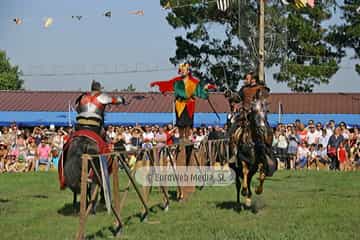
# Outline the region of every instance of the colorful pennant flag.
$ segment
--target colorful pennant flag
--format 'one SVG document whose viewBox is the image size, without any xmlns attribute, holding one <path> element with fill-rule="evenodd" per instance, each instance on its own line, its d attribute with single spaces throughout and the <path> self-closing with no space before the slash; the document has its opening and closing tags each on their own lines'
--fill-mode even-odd
<svg viewBox="0 0 360 240">
<path fill-rule="evenodd" d="M 315 0 L 308 0 L 307 4 L 312 8 L 316 7 L 315 6 Z"/>
<path fill-rule="evenodd" d="M 111 11 L 108 11 L 104 13 L 104 16 L 110 18 L 111 18 L 112 14 Z"/>
<path fill-rule="evenodd" d="M 144 14 L 144 10 L 135 10 L 137 11 L 133 11 L 129 12 L 129 14 L 141 16 L 145 15 Z"/>
<path fill-rule="evenodd" d="M 298 8 L 304 8 L 306 6 L 307 2 L 307 0 L 295 0 L 295 6 Z"/>
<path fill-rule="evenodd" d="M 53 23 L 53 18 L 49 17 L 45 19 L 44 22 L 44 28 L 46 28 L 50 27 Z"/>
<path fill-rule="evenodd" d="M 222 11 L 226 11 L 230 6 L 230 0 L 217 0 L 217 8 Z"/>
<path fill-rule="evenodd" d="M 72 19 L 76 19 L 75 18 L 80 21 L 82 17 L 83 16 L 72 16 Z"/>
<path fill-rule="evenodd" d="M 163 8 L 166 9 L 171 9 L 171 5 L 169 0 Z"/>
<path fill-rule="evenodd" d="M 18 25 L 19 25 L 23 23 L 22 19 L 20 18 L 14 18 L 13 20 L 17 26 Z"/>
<path fill-rule="evenodd" d="M 287 5 L 291 4 L 286 0 L 281 0 L 282 4 Z"/>
</svg>

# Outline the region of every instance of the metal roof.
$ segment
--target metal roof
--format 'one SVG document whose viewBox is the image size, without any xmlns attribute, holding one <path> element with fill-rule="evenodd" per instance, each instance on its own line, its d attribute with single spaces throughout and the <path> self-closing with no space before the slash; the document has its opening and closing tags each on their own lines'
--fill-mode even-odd
<svg viewBox="0 0 360 240">
<path fill-rule="evenodd" d="M 328 114 L 360 114 L 360 93 L 272 93 L 269 98 L 270 106 L 270 112 L 277 113 L 280 102 L 283 107 L 283 113 Z M 69 91 L 70 92 L 60 91 L 0 91 L 0 111 L 30 111 L 67 112 L 69 109 L 69 102 L 73 107 L 77 97 L 81 94 L 81 92 Z M 139 112 L 150 113 L 173 112 L 173 94 L 164 95 L 152 92 L 146 93 L 139 92 L 131 93 L 120 92 L 116 93 L 112 92 L 111 95 L 119 95 L 124 96 L 129 103 L 128 105 L 112 106 L 107 109 L 108 112 L 125 112 L 132 113 Z M 218 113 L 229 112 L 229 107 L 227 101 L 222 93 L 210 93 L 210 99 Z M 196 105 L 196 112 L 200 112 L 209 113 L 213 111 L 206 100 L 198 99 Z"/>
</svg>

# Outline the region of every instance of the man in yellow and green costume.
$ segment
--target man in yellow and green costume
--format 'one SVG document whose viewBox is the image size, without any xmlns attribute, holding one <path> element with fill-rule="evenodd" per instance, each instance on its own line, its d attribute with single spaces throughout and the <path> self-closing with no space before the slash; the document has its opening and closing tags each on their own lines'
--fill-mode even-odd
<svg viewBox="0 0 360 240">
<path fill-rule="evenodd" d="M 193 126 L 194 121 L 195 103 L 195 96 L 204 99 L 208 99 L 208 90 L 217 88 L 214 85 L 202 83 L 200 80 L 192 76 L 189 64 L 185 63 L 180 65 L 178 70 L 179 76 L 173 78 L 167 81 L 157 81 L 150 84 L 151 87 L 158 86 L 160 91 L 163 93 L 170 92 L 174 92 L 175 98 L 176 125 L 179 129 L 180 137 L 186 139 L 190 136 L 191 130 Z"/>
</svg>

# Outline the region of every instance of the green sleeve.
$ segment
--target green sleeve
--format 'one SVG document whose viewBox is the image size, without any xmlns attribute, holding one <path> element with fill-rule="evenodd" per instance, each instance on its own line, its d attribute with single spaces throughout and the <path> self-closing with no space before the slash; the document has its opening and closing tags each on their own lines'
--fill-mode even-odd
<svg viewBox="0 0 360 240">
<path fill-rule="evenodd" d="M 184 87 L 183 81 L 178 81 L 174 83 L 174 89 L 175 97 L 179 97 L 185 99 L 187 98 Z"/>
<path fill-rule="evenodd" d="M 195 96 L 203 99 L 207 99 L 208 97 L 208 90 L 204 89 L 204 85 L 200 83 L 198 83 L 195 92 L 194 96 L 195 94 Z"/>
</svg>

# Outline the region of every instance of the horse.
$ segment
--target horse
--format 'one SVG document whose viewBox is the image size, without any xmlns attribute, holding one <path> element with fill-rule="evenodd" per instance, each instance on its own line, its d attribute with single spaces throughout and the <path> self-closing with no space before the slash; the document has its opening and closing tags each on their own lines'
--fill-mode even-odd
<svg viewBox="0 0 360 240">
<path fill-rule="evenodd" d="M 83 154 L 95 155 L 99 154 L 99 150 L 97 144 L 92 140 L 87 137 L 83 136 L 75 136 L 69 143 L 64 153 L 63 160 L 63 172 L 65 179 L 65 184 L 73 193 L 73 207 L 74 211 L 76 210 L 77 198 L 77 194 L 80 194 L 81 179 L 82 165 L 82 158 Z M 100 185 L 96 176 L 89 185 L 87 190 L 88 194 L 88 199 L 90 195 L 91 196 L 95 189 L 96 185 Z M 92 159 L 98 173 L 100 172 L 100 168 L 98 156 Z M 96 208 L 97 197 L 93 204 L 92 213 L 95 214 Z M 89 165 L 89 170 L 95 171 L 92 165 Z"/>
<path fill-rule="evenodd" d="M 229 164 L 230 167 L 235 171 L 236 177 L 235 179 L 237 195 L 237 203 L 240 204 L 240 192 L 245 198 L 245 207 L 250 207 L 252 194 L 251 187 L 251 182 L 252 178 L 257 172 L 259 169 L 259 175 L 260 184 L 255 188 L 255 193 L 260 195 L 263 191 L 263 186 L 266 175 L 271 176 L 277 167 L 272 158 L 272 154 L 269 150 L 272 142 L 272 131 L 271 131 L 267 121 L 267 113 L 266 92 L 260 88 L 255 95 L 251 105 L 250 114 L 246 109 L 241 109 L 236 114 L 234 118 L 236 123 L 236 129 L 231 136 L 231 147 L 235 149 L 234 154 L 236 154 L 236 162 Z"/>
</svg>

